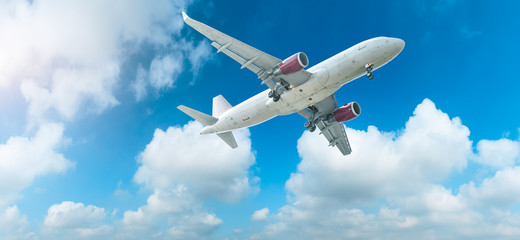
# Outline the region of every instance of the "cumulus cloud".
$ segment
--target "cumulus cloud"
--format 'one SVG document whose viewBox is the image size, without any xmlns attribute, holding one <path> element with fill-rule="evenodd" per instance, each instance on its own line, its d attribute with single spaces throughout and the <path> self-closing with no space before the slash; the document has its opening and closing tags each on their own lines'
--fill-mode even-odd
<svg viewBox="0 0 520 240">
<path fill-rule="evenodd" d="M 37 123 L 47 118 L 45 114 L 51 110 L 55 110 L 60 115 L 67 119 L 71 119 L 82 105 L 87 104 L 91 104 L 91 110 L 95 112 L 100 112 L 109 107 L 115 106 L 119 103 L 112 94 L 112 90 L 119 72 L 119 67 L 113 63 L 105 63 L 107 66 L 97 66 L 93 68 L 83 69 L 76 69 L 72 68 L 62 69 L 56 69 L 52 77 L 52 82 L 48 88 L 43 87 L 33 80 L 27 80 L 22 83 L 20 88 L 24 97 L 29 104 L 28 115 L 31 121 Z"/>
<path fill-rule="evenodd" d="M 518 185 L 520 173 L 517 168 L 507 168 L 486 179 L 479 185 L 472 182 L 462 185 L 458 191 L 447 188 L 439 184 L 453 174 L 459 174 L 466 168 L 468 160 L 474 155 L 468 129 L 457 117 L 451 118 L 436 107 L 432 101 L 425 99 L 415 110 L 403 129 L 397 132 L 382 132 L 372 125 L 365 131 L 346 129 L 354 152 L 345 158 L 335 149 L 329 147 L 319 134 L 305 132 L 297 143 L 301 161 L 297 169 L 286 183 L 289 203 L 273 215 L 279 222 L 267 225 L 261 234 L 252 236 L 257 238 L 356 239 L 425 239 L 443 239 L 450 237 L 471 239 L 492 237 L 507 238 L 517 236 L 520 229 L 516 224 L 519 216 L 507 211 L 520 202 Z M 497 216 L 508 216 L 504 220 Z M 497 159 L 505 159 L 498 154 Z M 481 151 L 489 146 L 480 147 Z"/>
<path fill-rule="evenodd" d="M 153 140 L 147 145 L 145 150 L 139 155 L 138 160 L 141 165 L 137 171 L 134 178 L 136 182 L 144 185 L 150 189 L 165 189 L 178 184 L 185 185 L 201 198 L 215 197 L 225 201 L 234 202 L 246 196 L 251 190 L 251 180 L 248 175 L 248 168 L 256 162 L 251 149 L 251 143 L 248 129 L 233 132 L 239 146 L 237 149 L 231 149 L 217 135 L 201 135 L 200 132 L 203 126 L 197 122 L 191 122 L 181 127 L 170 127 L 165 131 L 156 128 Z"/>
<path fill-rule="evenodd" d="M 347 133 L 354 150 L 351 155 L 344 158 L 338 150 L 330 148 L 318 133 L 305 132 L 298 142 L 298 150 L 302 160 L 298 167 L 298 172 L 292 174 L 285 187 L 300 199 L 318 204 L 322 200 L 328 201 L 321 204 L 330 204 L 332 199 L 339 203 L 372 200 L 384 196 L 409 193 L 421 188 L 426 183 L 442 180 L 454 171 L 460 171 L 467 165 L 467 158 L 472 152 L 468 129 L 461 122 L 459 118 L 450 119 L 446 114 L 436 108 L 430 100 L 426 99 L 418 105 L 401 134 L 380 132 L 376 127 L 371 126 L 365 131 L 356 130 L 348 128 Z"/>
<path fill-rule="evenodd" d="M 22 216 L 17 206 L 12 206 L 4 209 L 0 209 L 0 236 L 3 236 L 3 239 L 28 239 L 33 234 L 26 231 L 29 225 L 29 221 L 28 221 L 26 216 Z"/>
<path fill-rule="evenodd" d="M 216 230 L 223 222 L 223 221 L 214 214 L 208 212 L 202 207 L 202 203 L 192 195 L 186 187 L 180 185 L 175 188 L 162 190 L 155 190 L 153 194 L 148 197 L 147 204 L 134 211 L 126 211 L 120 225 L 120 230 L 117 234 L 117 238 L 128 239 L 140 239 L 150 237 L 159 233 L 178 239 L 197 239 L 201 237 L 207 236 Z M 167 229 L 160 228 L 166 224 Z"/>
<path fill-rule="evenodd" d="M 13 90 L 27 101 L 27 132 L 37 131 L 33 136 L 10 137 L 5 144 L 0 144 L 0 212 L 6 213 L 3 219 L 24 219 L 15 206 L 7 207 L 16 199 L 20 197 L 19 193 L 33 182 L 35 177 L 53 173 L 61 173 L 74 165 L 56 150 L 64 144 L 64 125 L 47 123 L 54 120 L 71 121 L 81 112 L 99 113 L 120 104 L 115 92 L 122 87 L 120 73 L 135 63 L 138 67 L 136 82 L 133 87 L 139 100 L 146 96 L 148 90 L 165 91 L 175 86 L 176 79 L 185 67 L 185 63 L 190 63 L 195 76 L 209 55 L 210 47 L 206 40 L 197 45 L 181 39 L 180 32 L 184 25 L 180 13 L 191 0 L 158 0 L 152 4 L 143 0 L 132 0 L 123 2 L 98 0 L 83 2 L 61 0 L 39 1 L 12 0 L 0 2 L 0 32 L 4 33 L 0 37 L 0 90 Z M 84 207 L 78 203 L 65 202 L 51 207 L 45 225 L 46 232 L 51 235 L 55 232 L 64 231 L 86 237 L 95 236 L 106 230 L 104 225 L 79 222 L 77 226 L 60 227 L 50 220 L 75 215 L 92 216 L 104 209 L 91 206 Z M 235 189 L 229 190 L 227 195 L 217 196 L 203 189 L 190 191 L 193 195 L 222 198 L 234 202 L 251 190 L 246 174 L 238 173 L 231 181 L 236 181 L 231 184 Z M 159 53 L 151 62 L 143 62 L 135 57 L 148 50 Z M 212 214 L 206 214 L 201 221 L 216 227 L 222 222 Z M 219 184 L 227 184 L 231 180 L 224 178 Z M 171 234 L 175 235 L 177 230 L 171 229 Z M 197 188 L 195 184 L 188 189 Z M 152 186 L 151 191 L 158 190 Z"/>
<path fill-rule="evenodd" d="M 48 123 L 40 126 L 34 137 L 10 137 L 5 144 L 0 144 L 0 208 L 11 202 L 17 198 L 20 191 L 30 185 L 33 181 L 35 177 L 45 175 L 51 173 L 58 173 L 63 172 L 72 167 L 73 163 L 65 158 L 63 155 L 57 152 L 58 148 L 62 146 L 64 142 L 63 131 L 63 124 Z"/>
<path fill-rule="evenodd" d="M 269 210 L 268 208 L 265 208 L 255 211 L 251 217 L 251 220 L 254 221 L 266 221 L 268 218 Z"/>
<path fill-rule="evenodd" d="M 42 227 L 42 233 L 55 239 L 79 239 L 83 238 L 88 239 L 105 237 L 112 229 L 112 227 L 102 224 L 102 222 L 106 216 L 105 209 L 90 205 L 86 206 L 82 203 L 76 203 L 68 201 L 61 202 L 63 203 L 53 205 L 49 208 Z"/>
<path fill-rule="evenodd" d="M 197 46 L 183 40 L 179 40 L 180 31 L 184 26 L 180 13 L 186 4 L 184 0 L 164 0 L 156 1 L 152 4 L 142 0 L 132 0 L 128 2 L 100 1 L 74 2 L 62 0 L 44 1 L 3 1 L 0 5 L 0 32 L 7 33 L 0 36 L 0 67 L 0 88 L 11 86 L 20 86 L 21 93 L 29 104 L 28 116 L 34 125 L 49 118 L 50 115 L 71 120 L 81 108 L 85 108 L 90 111 L 99 112 L 119 104 L 114 94 L 119 82 L 119 74 L 124 63 L 145 46 L 168 54 L 155 58 L 151 65 L 149 83 L 156 89 L 166 89 L 172 87 L 175 79 L 182 70 L 184 61 L 188 60 L 197 71 L 208 56 L 208 44 L 204 42 Z M 137 96 L 145 96 L 142 87 L 136 92 Z"/>
<path fill-rule="evenodd" d="M 228 202 L 235 202 L 256 191 L 255 182 L 259 180 L 255 177 L 250 178 L 248 169 L 255 163 L 254 155 L 251 150 L 251 143 L 248 129 L 233 132 L 239 147 L 231 150 L 219 137 L 212 135 L 199 135 L 203 126 L 197 122 L 191 122 L 181 127 L 170 127 L 165 131 L 157 129 L 152 140 L 138 157 L 139 167 L 134 177 L 135 181 L 154 193 L 148 197 L 147 204 L 134 211 L 126 211 L 120 225 L 128 232 L 136 233 L 122 238 L 137 236 L 151 236 L 158 233 L 180 239 L 197 239 L 208 235 L 216 230 L 223 222 L 220 218 L 204 209 L 202 203 L 206 200 L 213 198 Z M 166 223 L 168 230 L 160 229 L 161 223 Z"/>
<path fill-rule="evenodd" d="M 520 159 L 520 142 L 511 140 L 503 138 L 498 140 L 483 140 L 479 141 L 476 148 L 478 152 L 474 160 L 478 163 L 483 165 L 488 166 L 499 169 L 501 168 L 514 166 L 516 162 Z"/>
<path fill-rule="evenodd" d="M 497 171 L 494 176 L 483 180 L 479 187 L 473 182 L 461 186 L 461 193 L 462 193 L 475 204 L 481 207 L 494 207 L 502 209 L 509 209 L 520 202 L 520 166 L 510 167 Z"/>
</svg>

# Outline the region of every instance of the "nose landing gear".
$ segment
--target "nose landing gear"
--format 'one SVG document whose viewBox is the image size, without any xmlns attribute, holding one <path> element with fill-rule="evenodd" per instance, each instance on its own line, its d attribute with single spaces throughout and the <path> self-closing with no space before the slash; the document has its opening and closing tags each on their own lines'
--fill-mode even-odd
<svg viewBox="0 0 520 240">
<path fill-rule="evenodd" d="M 374 76 L 371 72 L 373 69 L 373 63 L 369 63 L 371 64 L 366 64 L 365 67 L 367 74 L 366 72 L 366 76 L 370 79 L 368 80 L 372 80 Z"/>
</svg>

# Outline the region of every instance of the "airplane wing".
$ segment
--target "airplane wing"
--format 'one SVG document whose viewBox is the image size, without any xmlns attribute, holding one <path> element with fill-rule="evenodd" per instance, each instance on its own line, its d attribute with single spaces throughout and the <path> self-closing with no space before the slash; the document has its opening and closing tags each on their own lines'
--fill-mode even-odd
<svg viewBox="0 0 520 240">
<path fill-rule="evenodd" d="M 217 53 L 222 52 L 241 64 L 241 69 L 246 68 L 258 75 L 258 78 L 262 80 L 262 84 L 266 84 L 271 89 L 275 89 L 278 82 L 283 82 L 282 80 L 293 86 L 297 86 L 303 83 L 311 76 L 310 72 L 303 70 L 287 75 L 274 76 L 270 75 L 271 71 L 283 61 L 246 44 L 215 29 L 205 24 L 192 19 L 183 12 L 182 14 L 185 22 L 190 26 L 214 42 L 210 44 L 217 49 Z"/>
<path fill-rule="evenodd" d="M 343 155 L 347 155 L 352 152 L 346 133 L 345 128 L 343 124 L 336 121 L 333 116 L 333 112 L 338 108 L 334 95 L 332 95 L 314 105 L 316 124 L 320 131 L 325 137 L 329 143 L 329 146 L 336 146 L 340 150 Z M 297 112 L 302 116 L 309 120 L 313 118 L 313 109 L 308 108 Z"/>
</svg>

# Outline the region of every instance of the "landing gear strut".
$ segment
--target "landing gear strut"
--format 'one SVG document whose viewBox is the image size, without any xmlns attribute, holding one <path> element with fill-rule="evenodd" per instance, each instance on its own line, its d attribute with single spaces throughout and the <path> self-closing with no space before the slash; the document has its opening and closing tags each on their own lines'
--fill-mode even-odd
<svg viewBox="0 0 520 240">
<path fill-rule="evenodd" d="M 372 80 L 374 76 L 371 72 L 373 69 L 373 63 L 369 63 L 371 64 L 366 64 L 365 67 L 367 74 L 366 72 L 366 76 L 370 79 L 368 80 Z"/>
<path fill-rule="evenodd" d="M 312 112 L 312 116 L 310 120 L 305 123 L 304 127 L 308 129 L 309 129 L 310 132 L 314 132 L 316 129 L 315 119 L 315 115 L 318 113 L 318 109 L 314 106 L 309 106 L 308 109 Z"/>
</svg>

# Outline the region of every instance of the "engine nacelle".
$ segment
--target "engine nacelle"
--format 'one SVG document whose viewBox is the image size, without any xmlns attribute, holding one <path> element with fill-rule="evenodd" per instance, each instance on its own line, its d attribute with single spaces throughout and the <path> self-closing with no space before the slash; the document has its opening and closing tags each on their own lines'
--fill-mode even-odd
<svg viewBox="0 0 520 240">
<path fill-rule="evenodd" d="M 353 119 L 359 116 L 361 112 L 360 105 L 356 102 L 353 102 L 346 104 L 338 109 L 333 113 L 334 117 L 337 122 L 345 122 Z"/>
<path fill-rule="evenodd" d="M 308 59 L 305 53 L 301 52 L 299 52 L 286 59 L 279 64 L 279 69 L 278 69 L 282 74 L 286 75 L 297 72 L 303 69 L 307 66 L 308 66 Z"/>
</svg>

